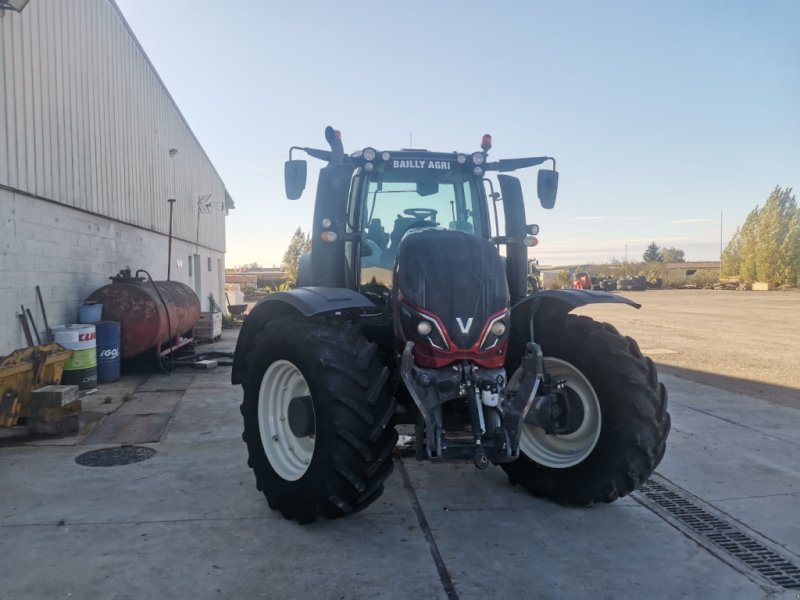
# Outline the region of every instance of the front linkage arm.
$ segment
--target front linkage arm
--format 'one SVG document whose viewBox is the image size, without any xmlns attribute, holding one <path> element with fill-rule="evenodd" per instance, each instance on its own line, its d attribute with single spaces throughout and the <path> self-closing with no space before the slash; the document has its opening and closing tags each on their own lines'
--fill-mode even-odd
<svg viewBox="0 0 800 600">
<path fill-rule="evenodd" d="M 486 468 L 490 462 L 501 463 L 512 461 L 519 457 L 519 445 L 522 429 L 529 424 L 540 426 L 549 432 L 564 430 L 570 423 L 570 415 L 575 413 L 567 403 L 566 395 L 559 389 L 559 385 L 542 385 L 548 378 L 544 371 L 542 349 L 534 342 L 528 342 L 520 367 L 522 371 L 517 389 L 513 391 L 499 390 L 497 409 L 502 416 L 502 421 L 490 418 L 493 410 L 483 405 L 480 398 L 487 377 L 497 380 L 505 375 L 504 370 L 479 374 L 468 365 L 454 365 L 453 369 L 432 370 L 416 368 L 413 363 L 413 342 L 408 342 L 403 353 L 400 374 L 420 414 L 416 434 L 418 438 L 418 458 L 439 459 L 472 458 L 479 468 Z M 472 444 L 446 440 L 442 419 L 441 404 L 459 397 L 465 398 L 470 412 L 473 438 Z"/>
</svg>

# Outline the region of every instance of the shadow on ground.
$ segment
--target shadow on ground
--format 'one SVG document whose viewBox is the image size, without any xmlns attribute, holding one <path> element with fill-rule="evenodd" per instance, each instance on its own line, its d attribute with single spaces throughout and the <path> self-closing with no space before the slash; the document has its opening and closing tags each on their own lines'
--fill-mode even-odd
<svg viewBox="0 0 800 600">
<path fill-rule="evenodd" d="M 656 363 L 659 372 L 724 390 L 745 395 L 777 404 L 793 408 L 800 408 L 800 389 L 743 378 L 739 378 L 730 376 Z"/>
</svg>

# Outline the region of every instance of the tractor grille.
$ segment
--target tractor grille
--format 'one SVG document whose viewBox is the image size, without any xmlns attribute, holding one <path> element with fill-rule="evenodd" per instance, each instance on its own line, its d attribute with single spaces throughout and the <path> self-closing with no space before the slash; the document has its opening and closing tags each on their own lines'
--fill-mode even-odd
<svg viewBox="0 0 800 600">
<path fill-rule="evenodd" d="M 770 549 L 728 521 L 711 513 L 695 503 L 682 493 L 679 488 L 674 488 L 660 478 L 658 482 L 652 478 L 639 487 L 634 496 L 642 496 L 651 502 L 641 502 L 652 509 L 654 504 L 662 510 L 654 510 L 658 513 L 664 512 L 734 559 L 773 583 L 786 589 L 800 589 L 800 567 Z"/>
</svg>

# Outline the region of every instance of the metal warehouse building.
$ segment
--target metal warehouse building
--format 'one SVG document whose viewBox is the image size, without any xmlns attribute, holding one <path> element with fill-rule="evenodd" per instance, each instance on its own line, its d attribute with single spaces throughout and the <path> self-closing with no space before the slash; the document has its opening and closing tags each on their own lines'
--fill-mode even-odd
<svg viewBox="0 0 800 600">
<path fill-rule="evenodd" d="M 200 297 L 202 310 L 209 310 L 209 293 L 219 303 L 224 293 L 225 217 L 233 204 L 220 177 L 136 39 L 113 0 L 31 0 L 20 13 L 0 10 L 0 147 L 0 356 L 25 345 L 18 316 L 21 303 L 33 310 L 40 328 L 42 323 L 34 287 L 41 288 L 50 324 L 77 322 L 77 307 L 91 291 L 108 283 L 108 277 L 129 265 L 133 270 L 144 268 L 157 280 L 166 279 L 170 198 L 174 198 L 171 279 L 188 284 Z"/>
</svg>

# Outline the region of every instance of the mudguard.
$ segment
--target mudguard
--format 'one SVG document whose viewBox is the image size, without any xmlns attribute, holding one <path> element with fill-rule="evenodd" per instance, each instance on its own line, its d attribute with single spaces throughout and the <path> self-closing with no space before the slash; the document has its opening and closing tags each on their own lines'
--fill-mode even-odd
<svg viewBox="0 0 800 600">
<path fill-rule="evenodd" d="M 511 323 L 512 337 L 510 341 L 511 347 L 524 347 L 524 342 L 532 340 L 535 324 L 562 317 L 577 307 L 597 303 L 621 303 L 640 309 L 641 305 L 625 297 L 607 292 L 571 289 L 561 289 L 557 290 L 541 290 L 526 297 L 512 307 L 511 312 Z"/>
<path fill-rule="evenodd" d="M 304 287 L 282 292 L 272 293 L 260 300 L 245 320 L 239 335 L 234 356 L 231 379 L 232 384 L 242 383 L 247 369 L 246 358 L 252 347 L 258 334 L 267 322 L 276 318 L 292 315 L 307 317 L 326 316 L 348 316 L 354 312 L 360 312 L 366 310 L 378 310 L 376 306 L 362 294 L 346 288 L 312 287 Z"/>
</svg>

